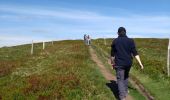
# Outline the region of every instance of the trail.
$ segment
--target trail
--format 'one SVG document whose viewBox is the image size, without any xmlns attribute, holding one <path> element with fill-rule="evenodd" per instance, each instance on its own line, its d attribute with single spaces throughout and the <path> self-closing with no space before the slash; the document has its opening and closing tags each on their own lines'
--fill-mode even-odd
<svg viewBox="0 0 170 100">
<path fill-rule="evenodd" d="M 98 66 L 103 76 L 104 76 L 106 80 L 111 81 L 116 81 L 116 77 L 107 69 L 106 68 L 99 58 L 97 57 L 96 52 L 91 48 L 93 47 L 89 47 L 90 53 L 92 59 Z M 128 95 L 126 99 L 127 100 L 133 100 L 133 97 L 129 95 Z M 113 88 L 114 88 L 114 87 L 113 86 Z"/>
</svg>

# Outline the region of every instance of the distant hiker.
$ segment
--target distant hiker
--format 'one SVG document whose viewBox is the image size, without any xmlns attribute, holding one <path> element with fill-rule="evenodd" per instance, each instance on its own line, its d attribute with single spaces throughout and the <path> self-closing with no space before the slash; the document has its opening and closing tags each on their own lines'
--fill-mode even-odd
<svg viewBox="0 0 170 100">
<path fill-rule="evenodd" d="M 87 36 L 88 35 L 84 34 L 84 43 L 87 44 Z"/>
<path fill-rule="evenodd" d="M 119 93 L 119 96 L 120 100 L 125 100 L 126 97 L 128 93 L 128 82 L 129 72 L 132 65 L 132 59 L 133 59 L 132 55 L 136 58 L 139 63 L 141 67 L 142 70 L 144 68 L 142 64 L 139 56 L 137 52 L 135 44 L 133 39 L 128 38 L 126 35 L 126 29 L 124 27 L 120 27 L 118 30 L 118 36 L 117 38 L 113 40 L 111 47 L 111 63 L 113 67 L 114 69 L 115 67 L 116 73 L 117 81 Z"/>
<path fill-rule="evenodd" d="M 91 39 L 89 35 L 87 37 L 87 45 L 90 45 L 91 43 Z"/>
</svg>

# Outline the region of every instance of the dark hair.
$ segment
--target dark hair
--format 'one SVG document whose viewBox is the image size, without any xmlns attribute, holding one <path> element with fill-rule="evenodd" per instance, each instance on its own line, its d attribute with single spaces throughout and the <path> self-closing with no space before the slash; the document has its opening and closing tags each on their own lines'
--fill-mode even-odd
<svg viewBox="0 0 170 100">
<path fill-rule="evenodd" d="M 118 31 L 118 35 L 121 36 L 125 36 L 126 34 L 126 29 L 123 27 L 119 27 Z"/>
</svg>

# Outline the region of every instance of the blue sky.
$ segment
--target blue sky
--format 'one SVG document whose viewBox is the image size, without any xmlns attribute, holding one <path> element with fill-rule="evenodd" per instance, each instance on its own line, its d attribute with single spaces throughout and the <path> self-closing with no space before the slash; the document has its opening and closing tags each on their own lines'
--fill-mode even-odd
<svg viewBox="0 0 170 100">
<path fill-rule="evenodd" d="M 170 5 L 169 7 L 170 1 L 168 0 L 0 0 L 0 46 L 21 44 L 24 43 L 29 43 L 33 40 L 37 42 L 40 41 L 58 40 L 67 39 L 78 39 L 82 38 L 83 34 L 90 34 L 92 38 L 104 37 L 108 38 L 117 37 L 117 34 L 116 34 L 118 27 L 123 26 L 127 29 L 127 33 L 129 37 L 136 38 L 170 38 Z"/>
</svg>

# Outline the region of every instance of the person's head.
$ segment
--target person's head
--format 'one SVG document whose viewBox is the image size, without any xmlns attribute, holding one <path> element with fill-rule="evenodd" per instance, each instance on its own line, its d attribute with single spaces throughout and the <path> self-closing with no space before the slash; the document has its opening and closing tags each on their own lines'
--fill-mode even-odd
<svg viewBox="0 0 170 100">
<path fill-rule="evenodd" d="M 126 29 L 123 27 L 119 27 L 118 30 L 118 35 L 121 36 L 126 36 Z"/>
</svg>

